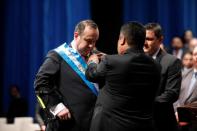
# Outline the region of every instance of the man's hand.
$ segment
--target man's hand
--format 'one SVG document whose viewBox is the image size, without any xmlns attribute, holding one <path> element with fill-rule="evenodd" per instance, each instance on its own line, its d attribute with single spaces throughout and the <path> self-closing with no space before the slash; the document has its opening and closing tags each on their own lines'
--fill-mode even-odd
<svg viewBox="0 0 197 131">
<path fill-rule="evenodd" d="M 95 54 L 91 55 L 88 59 L 88 63 L 93 62 L 97 63 L 98 65 L 99 61 L 99 58 L 97 54 Z"/>
<path fill-rule="evenodd" d="M 59 120 L 66 120 L 71 119 L 71 115 L 69 110 L 67 109 L 69 108 L 65 108 L 56 115 L 61 119 Z"/>
<path fill-rule="evenodd" d="M 93 62 L 98 64 L 103 56 L 107 54 L 103 53 L 98 53 L 96 54 L 92 54 L 88 59 L 88 63 Z"/>
<path fill-rule="evenodd" d="M 40 125 L 41 131 L 45 131 L 46 130 L 46 126 L 44 125 Z"/>
</svg>

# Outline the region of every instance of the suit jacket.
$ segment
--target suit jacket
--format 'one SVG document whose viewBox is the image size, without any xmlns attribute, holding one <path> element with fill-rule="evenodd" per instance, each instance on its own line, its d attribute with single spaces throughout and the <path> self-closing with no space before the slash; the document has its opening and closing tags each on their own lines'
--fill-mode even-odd
<svg viewBox="0 0 197 131">
<path fill-rule="evenodd" d="M 129 49 L 124 55 L 107 55 L 99 64 L 91 63 L 88 67 L 86 74 L 87 78 L 91 81 L 96 82 L 100 80 L 104 77 L 105 79 L 105 86 L 100 90 L 96 104 L 92 121 L 91 127 L 91 131 L 107 131 L 111 130 L 116 131 L 139 131 L 147 129 L 152 129 L 152 107 L 156 92 L 159 85 L 160 77 L 160 66 L 150 57 L 145 55 L 143 51 Z"/>
<path fill-rule="evenodd" d="M 84 131 L 88 131 L 89 126 L 91 117 L 92 117 L 93 109 L 96 99 L 96 97 L 87 86 L 84 82 L 68 64 L 54 51 L 50 51 L 47 56 L 44 62 L 37 73 L 34 86 L 36 91 L 47 91 L 52 93 L 46 94 L 40 94 L 40 96 L 43 100 L 48 109 L 60 103 L 61 102 L 70 110 L 72 117 L 72 122 L 68 121 L 65 121 L 57 122 L 60 127 L 57 128 L 58 131 L 61 130 L 71 130 L 70 128 L 77 130 Z M 74 128 L 77 127 L 76 129 Z"/>
<path fill-rule="evenodd" d="M 182 77 L 181 74 L 181 70 L 182 64 L 181 66 L 181 61 L 174 56 L 171 55 L 160 50 L 156 58 L 156 61 L 159 62 L 162 67 L 161 76 L 162 74 L 161 79 L 160 86 L 155 100 L 155 104 L 154 119 L 156 123 L 157 127 L 159 131 L 172 131 L 177 130 L 177 124 L 173 107 L 173 103 L 178 99 L 180 90 Z"/>
<path fill-rule="evenodd" d="M 197 81 L 193 86 L 193 90 L 192 90 L 190 95 L 189 96 L 187 95 L 188 89 L 190 85 L 192 78 L 194 70 L 193 68 L 189 70 L 184 76 L 182 80 L 181 90 L 179 98 L 177 102 L 178 106 L 181 106 L 192 103 L 196 101 L 197 101 Z"/>
</svg>

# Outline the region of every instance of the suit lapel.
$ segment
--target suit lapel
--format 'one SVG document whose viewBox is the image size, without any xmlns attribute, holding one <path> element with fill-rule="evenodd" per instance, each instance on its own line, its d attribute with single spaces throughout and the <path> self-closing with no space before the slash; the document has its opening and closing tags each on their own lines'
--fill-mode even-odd
<svg viewBox="0 0 197 131">
<path fill-rule="evenodd" d="M 188 103 L 190 103 L 197 100 L 197 81 L 194 85 L 194 87 L 191 94 L 189 95 L 186 101 Z"/>
<path fill-rule="evenodd" d="M 191 101 L 192 97 L 197 97 L 193 95 L 196 94 L 197 94 L 197 88 L 196 90 L 197 86 L 197 82 L 193 85 L 194 87 L 191 94 L 186 98 L 185 103 L 187 103 Z M 193 74 L 193 68 L 192 70 L 188 72 L 188 78 L 186 79 L 187 83 L 187 87 L 185 86 L 186 87 L 184 88 L 189 88 Z M 186 89 L 186 90 L 187 90 L 188 89 Z M 185 95 L 186 95 L 186 94 L 185 93 Z"/>
<path fill-rule="evenodd" d="M 161 49 L 160 49 L 157 55 L 155 60 L 159 63 L 160 63 L 162 58 L 164 55 L 164 54 Z"/>
</svg>

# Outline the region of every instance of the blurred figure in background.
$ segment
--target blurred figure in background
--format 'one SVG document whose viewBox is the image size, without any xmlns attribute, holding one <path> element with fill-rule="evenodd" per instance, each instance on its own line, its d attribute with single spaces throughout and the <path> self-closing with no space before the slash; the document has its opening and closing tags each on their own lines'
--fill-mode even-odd
<svg viewBox="0 0 197 131">
<path fill-rule="evenodd" d="M 192 38 L 189 43 L 188 48 L 189 51 L 193 52 L 194 47 L 197 46 L 197 38 Z"/>
<path fill-rule="evenodd" d="M 14 118 L 17 117 L 23 117 L 27 116 L 28 110 L 28 106 L 27 101 L 23 98 L 21 97 L 20 92 L 20 91 L 17 85 L 10 85 L 9 91 L 10 93 L 11 101 L 8 109 L 7 116 L 7 121 L 8 123 L 12 123 L 14 122 Z"/>
<path fill-rule="evenodd" d="M 184 53 L 183 43 L 180 37 L 174 37 L 171 42 L 171 48 L 172 46 L 171 54 L 175 56 L 180 59 L 182 59 L 182 57 Z"/>
<path fill-rule="evenodd" d="M 193 51 L 192 55 L 193 61 L 193 68 L 190 68 L 187 73 L 183 76 L 182 80 L 181 89 L 180 93 L 179 98 L 174 104 L 174 107 L 175 111 L 177 110 L 177 106 L 178 107 L 190 104 L 196 102 L 197 102 L 197 46 L 196 46 Z M 179 119 L 177 114 L 176 112 L 177 117 L 177 121 L 179 122 Z"/>
<path fill-rule="evenodd" d="M 183 64 L 182 71 L 182 76 L 186 75 L 184 74 L 187 73 L 189 69 L 190 70 L 193 66 L 192 53 L 193 52 L 188 51 L 184 53 L 182 60 L 182 66 Z"/>
<path fill-rule="evenodd" d="M 188 48 L 188 45 L 190 41 L 193 37 L 193 32 L 190 30 L 186 30 L 183 35 L 183 39 L 184 47 L 187 48 Z"/>
</svg>

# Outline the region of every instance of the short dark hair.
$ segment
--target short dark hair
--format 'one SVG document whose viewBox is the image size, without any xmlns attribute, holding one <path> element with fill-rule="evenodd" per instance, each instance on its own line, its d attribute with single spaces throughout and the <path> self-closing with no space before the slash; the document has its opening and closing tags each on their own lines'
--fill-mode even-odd
<svg viewBox="0 0 197 131">
<path fill-rule="evenodd" d="M 193 55 L 193 52 L 188 50 L 189 51 L 184 52 L 183 57 L 187 54 Z"/>
<path fill-rule="evenodd" d="M 84 21 L 80 21 L 75 27 L 75 30 L 73 31 L 78 32 L 79 35 L 81 35 L 85 29 L 86 26 L 90 26 L 92 28 L 97 29 L 98 27 L 96 23 L 92 20 L 82 20 Z"/>
<path fill-rule="evenodd" d="M 121 32 L 123 34 L 126 39 L 129 46 L 139 49 L 143 49 L 144 44 L 145 40 L 146 33 L 145 30 L 144 26 L 141 23 L 137 22 L 129 22 L 125 24 L 121 27 L 120 33 Z"/>
<path fill-rule="evenodd" d="M 163 36 L 162 26 L 161 28 L 160 24 L 156 23 L 149 23 L 145 25 L 145 29 L 148 30 L 153 30 L 155 34 L 156 37 L 159 38 Z"/>
</svg>

